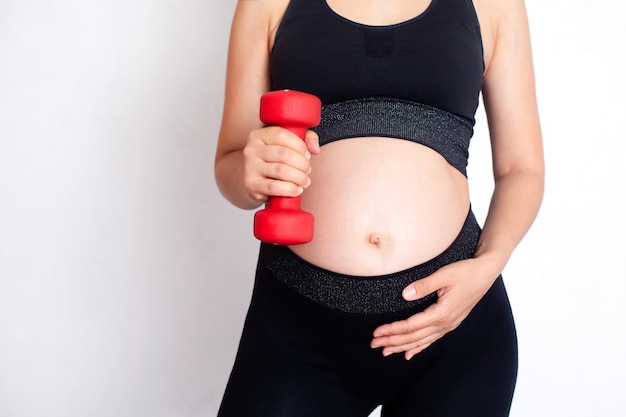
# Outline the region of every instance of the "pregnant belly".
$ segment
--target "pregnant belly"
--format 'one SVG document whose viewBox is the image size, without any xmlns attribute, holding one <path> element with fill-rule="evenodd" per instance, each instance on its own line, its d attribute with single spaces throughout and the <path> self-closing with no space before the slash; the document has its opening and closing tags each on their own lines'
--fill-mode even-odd
<svg viewBox="0 0 626 417">
<path fill-rule="evenodd" d="M 312 183 L 302 196 L 302 208 L 315 216 L 315 235 L 312 242 L 290 247 L 296 254 L 311 263 L 336 272 L 359 276 L 380 275 L 399 271 L 419 264 L 431 259 L 446 249 L 458 235 L 469 210 L 469 193 L 466 178 L 433 150 L 410 141 L 386 138 L 354 138 L 333 142 L 322 147 L 321 153 L 312 159 Z"/>
</svg>

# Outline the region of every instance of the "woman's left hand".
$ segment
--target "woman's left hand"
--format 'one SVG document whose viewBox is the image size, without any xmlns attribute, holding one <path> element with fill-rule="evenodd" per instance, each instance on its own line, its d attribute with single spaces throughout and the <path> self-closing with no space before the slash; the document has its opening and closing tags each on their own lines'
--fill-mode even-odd
<svg viewBox="0 0 626 417">
<path fill-rule="evenodd" d="M 434 292 L 438 294 L 438 301 L 423 311 L 403 320 L 380 326 L 374 332 L 374 337 L 371 343 L 371 348 L 381 348 L 384 356 L 403 352 L 407 361 L 449 332 L 457 328 L 492 285 L 496 277 L 491 277 L 480 265 L 480 261 L 474 258 L 453 263 L 441 268 L 431 275 L 414 282 L 405 288 L 402 294 L 404 299 L 411 301 L 424 297 Z"/>
</svg>

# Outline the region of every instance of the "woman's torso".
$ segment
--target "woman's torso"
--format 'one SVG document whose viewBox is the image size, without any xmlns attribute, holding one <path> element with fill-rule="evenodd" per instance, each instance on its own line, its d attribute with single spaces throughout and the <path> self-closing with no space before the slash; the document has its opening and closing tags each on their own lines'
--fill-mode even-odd
<svg viewBox="0 0 626 417">
<path fill-rule="evenodd" d="M 346 0 L 292 0 L 277 31 L 271 61 L 272 89 L 290 88 L 319 95 L 325 105 L 348 100 L 375 97 L 388 97 L 423 103 L 472 122 L 482 81 L 483 62 L 481 40 L 475 13 L 469 0 L 400 1 L 396 4 L 388 3 L 390 13 L 370 14 L 367 4 Z M 366 276 L 395 272 L 429 260 L 447 248 L 457 235 L 469 211 L 469 194 L 465 175 L 430 146 L 407 140 L 370 135 L 333 141 L 323 145 L 320 154 L 312 158 L 311 186 L 303 194 L 302 207 L 315 215 L 315 237 L 311 243 L 290 247 L 295 253 L 315 265 L 341 273 Z"/>
</svg>

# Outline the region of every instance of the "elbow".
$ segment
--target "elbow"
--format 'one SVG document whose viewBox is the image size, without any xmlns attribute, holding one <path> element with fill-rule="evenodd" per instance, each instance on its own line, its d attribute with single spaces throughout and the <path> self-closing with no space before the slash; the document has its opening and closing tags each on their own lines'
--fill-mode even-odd
<svg viewBox="0 0 626 417">
<path fill-rule="evenodd" d="M 498 169 L 494 171 L 494 181 L 497 183 L 508 178 L 521 176 L 532 179 L 543 187 L 545 180 L 545 169 L 542 162 L 541 164 L 531 164 L 519 166 L 513 166 L 502 169 Z"/>
<path fill-rule="evenodd" d="M 534 200 L 539 206 L 543 199 L 545 187 L 545 169 L 542 162 L 537 164 L 521 166 L 499 171 L 494 174 L 494 182 L 496 188 L 512 187 L 518 193 L 525 195 L 528 200 Z"/>
<path fill-rule="evenodd" d="M 517 156 L 504 157 L 494 158 L 493 172 L 495 184 L 506 182 L 511 178 L 518 178 L 533 185 L 539 191 L 543 194 L 545 182 L 545 162 L 543 149 L 540 140 L 535 142 L 535 146 L 524 149 L 518 149 L 512 154 Z"/>
</svg>

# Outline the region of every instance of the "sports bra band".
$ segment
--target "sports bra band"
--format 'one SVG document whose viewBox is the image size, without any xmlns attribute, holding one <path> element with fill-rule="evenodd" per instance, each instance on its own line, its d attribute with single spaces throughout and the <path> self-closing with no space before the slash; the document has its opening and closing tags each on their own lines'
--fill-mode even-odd
<svg viewBox="0 0 626 417">
<path fill-rule="evenodd" d="M 467 176 L 468 151 L 470 140 L 473 134 L 473 126 L 470 120 L 425 104 L 391 98 L 375 97 L 345 101 L 323 106 L 321 124 L 313 129 L 320 137 L 320 146 L 342 139 L 361 137 L 385 137 L 408 140 L 429 147 L 444 157 L 447 161 L 464 175 Z"/>
</svg>

